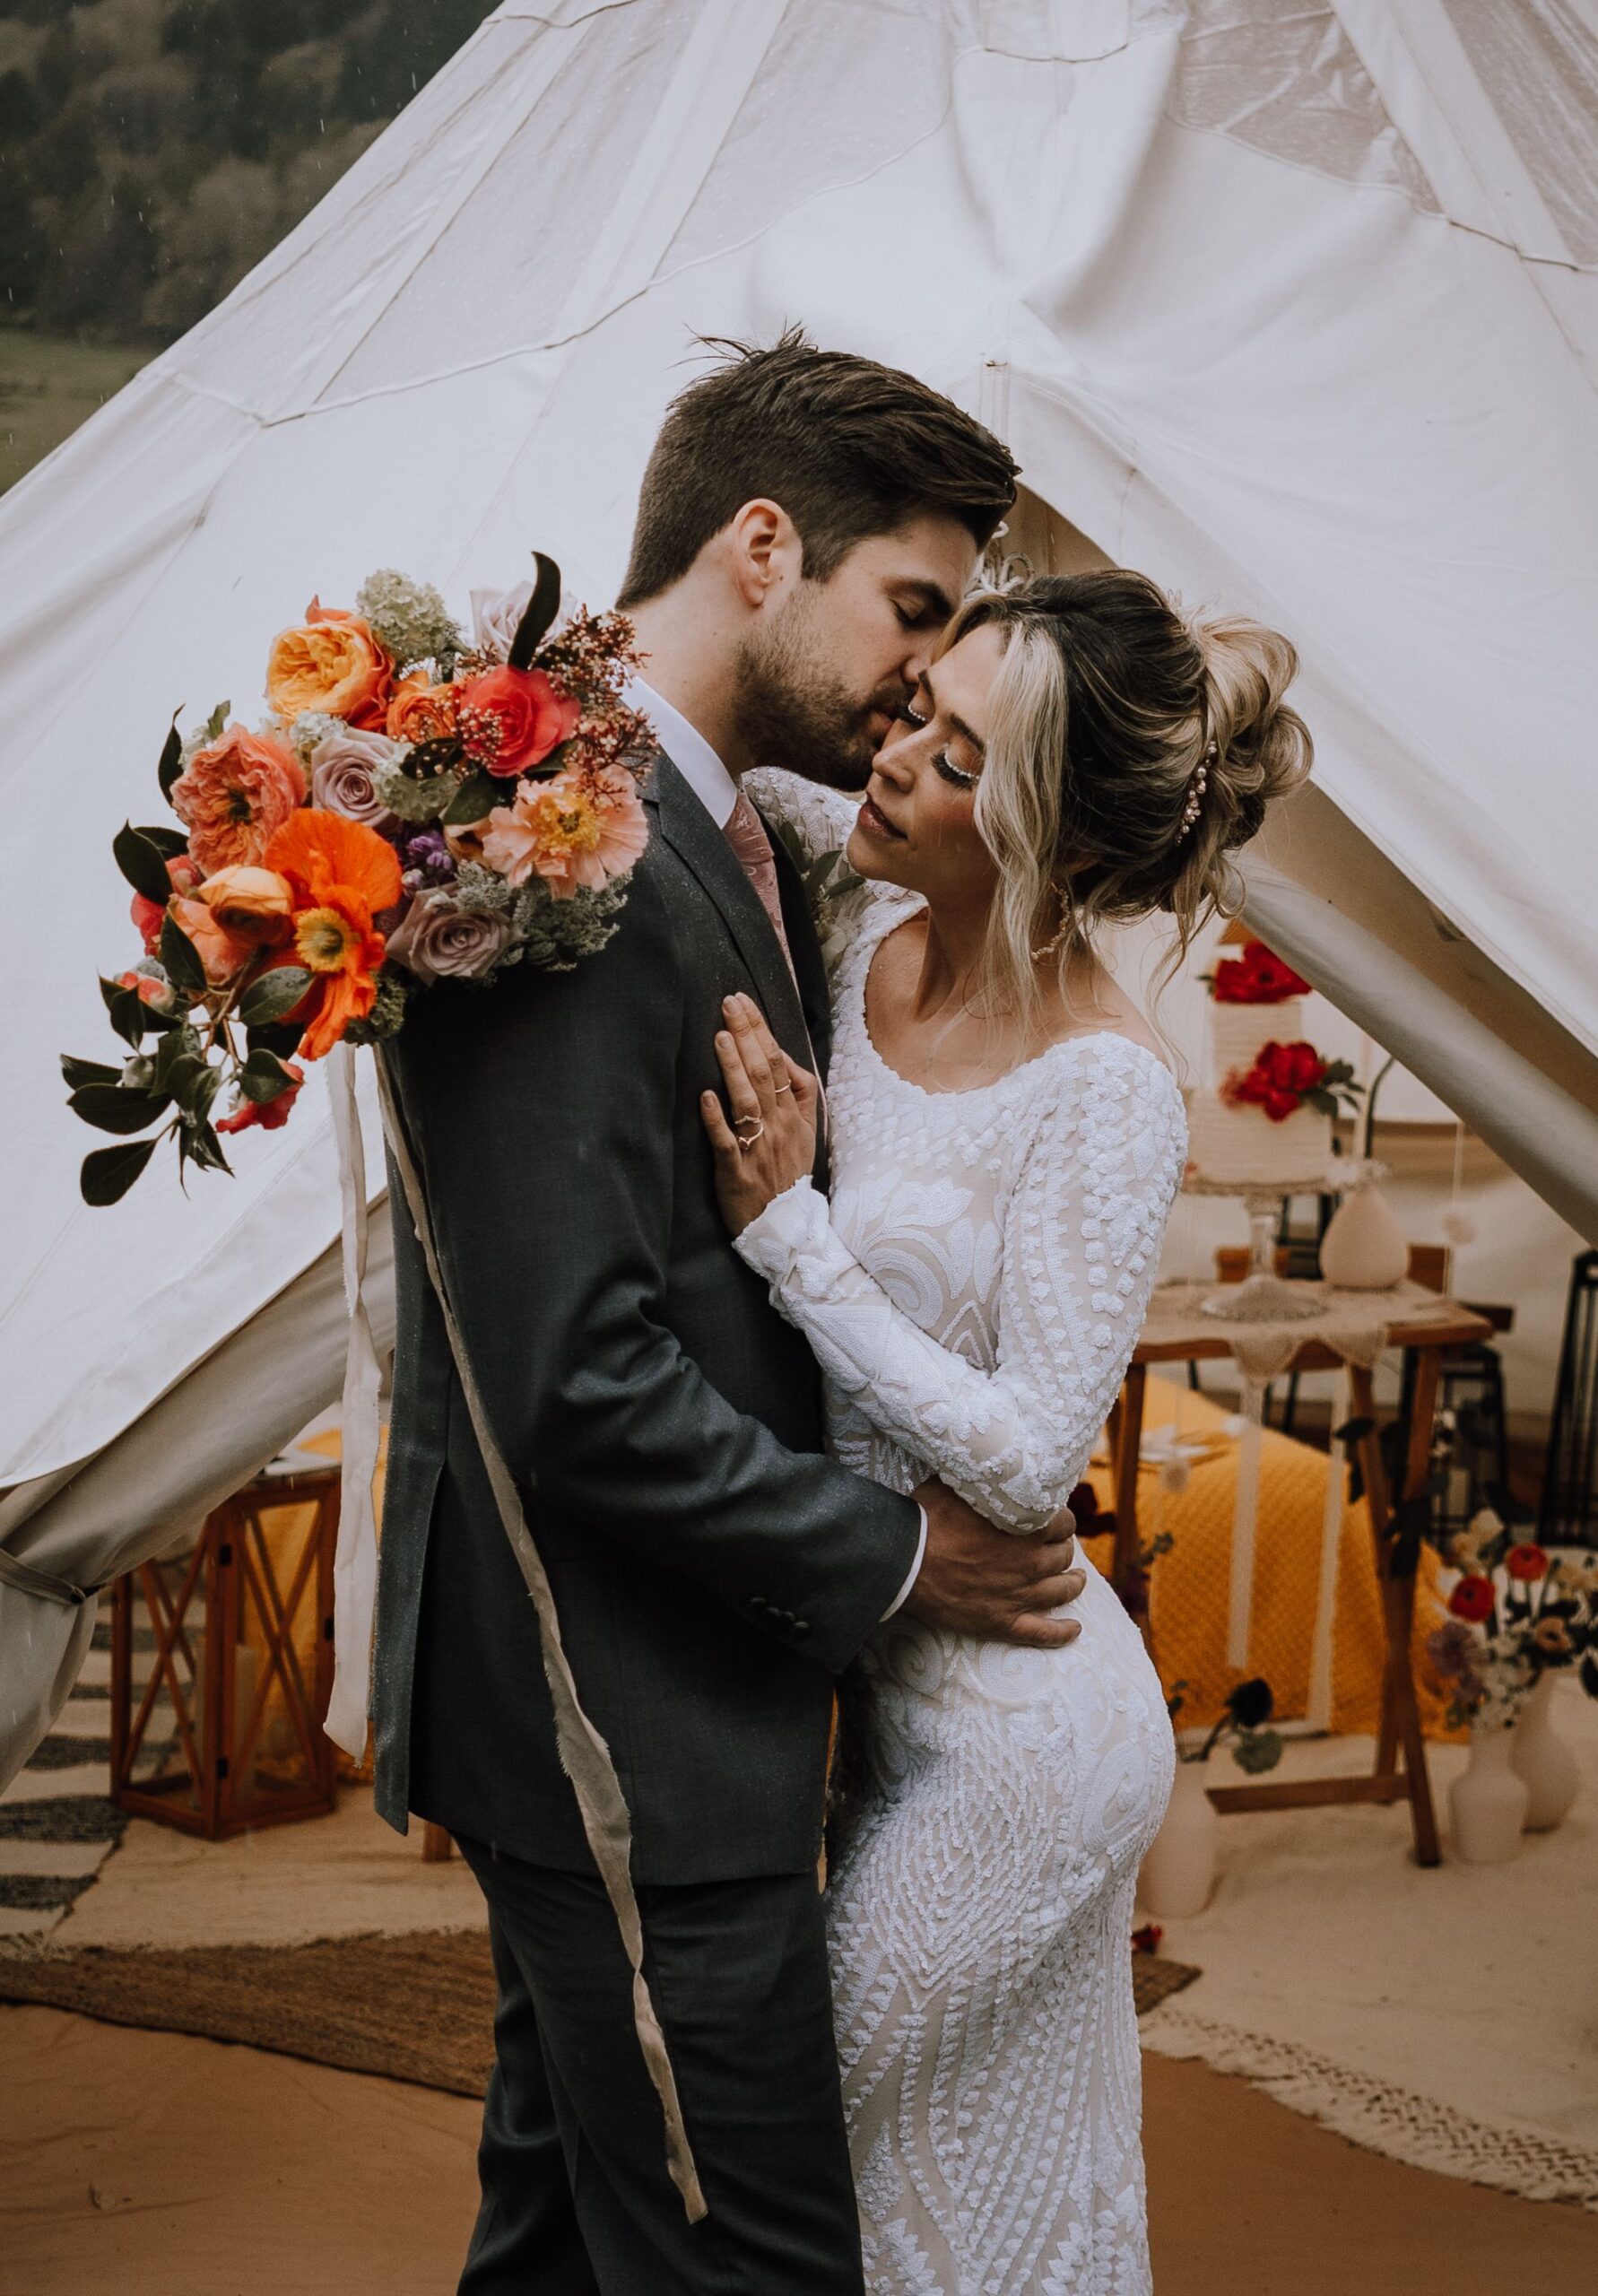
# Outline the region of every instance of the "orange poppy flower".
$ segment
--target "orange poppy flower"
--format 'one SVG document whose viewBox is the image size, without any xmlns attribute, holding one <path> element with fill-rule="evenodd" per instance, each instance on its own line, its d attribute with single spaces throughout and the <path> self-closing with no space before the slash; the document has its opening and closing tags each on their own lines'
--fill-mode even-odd
<svg viewBox="0 0 1598 2296">
<path fill-rule="evenodd" d="M 386 956 L 386 937 L 373 927 L 373 916 L 398 902 L 402 891 L 400 864 L 392 848 L 369 826 L 318 808 L 301 808 L 275 832 L 269 842 L 264 865 L 289 881 L 293 895 L 293 950 L 323 992 L 299 1049 L 307 1058 L 319 1058 L 339 1040 L 350 1021 L 370 1013 L 376 999 L 376 975 Z"/>
</svg>

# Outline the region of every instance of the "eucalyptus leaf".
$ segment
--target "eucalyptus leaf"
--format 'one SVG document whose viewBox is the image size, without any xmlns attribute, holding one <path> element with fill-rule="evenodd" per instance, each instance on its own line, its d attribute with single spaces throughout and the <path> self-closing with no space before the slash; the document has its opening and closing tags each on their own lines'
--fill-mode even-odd
<svg viewBox="0 0 1598 2296">
<path fill-rule="evenodd" d="M 169 914 L 163 920 L 160 941 L 160 957 L 169 980 L 179 988 L 203 991 L 207 984 L 204 965 L 195 944 Z"/>
<path fill-rule="evenodd" d="M 142 832 L 126 822 L 112 840 L 112 854 L 126 880 L 146 899 L 164 908 L 172 890 L 163 855 Z"/>
<path fill-rule="evenodd" d="M 80 1178 L 81 1191 L 85 1202 L 93 1206 L 105 1206 L 116 1203 L 125 1195 L 143 1171 L 157 1144 L 157 1136 L 91 1152 L 83 1159 Z"/>
<path fill-rule="evenodd" d="M 239 1020 L 248 1029 L 277 1022 L 300 1002 L 311 986 L 313 976 L 308 968 L 286 965 L 274 968 L 260 976 L 243 995 L 237 1008 Z"/>
<path fill-rule="evenodd" d="M 96 1083 L 81 1086 L 70 1094 L 68 1104 L 76 1115 L 97 1128 L 117 1134 L 135 1134 L 157 1118 L 169 1104 L 167 1093 L 128 1089 L 122 1086 Z"/>
</svg>

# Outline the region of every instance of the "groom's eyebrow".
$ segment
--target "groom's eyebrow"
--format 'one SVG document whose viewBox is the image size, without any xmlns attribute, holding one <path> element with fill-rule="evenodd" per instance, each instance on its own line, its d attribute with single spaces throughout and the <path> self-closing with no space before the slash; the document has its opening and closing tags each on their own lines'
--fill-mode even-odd
<svg viewBox="0 0 1598 2296">
<path fill-rule="evenodd" d="M 957 735 L 967 741 L 980 759 L 986 756 L 986 744 L 964 720 L 951 711 L 943 711 L 948 722 Z M 941 709 L 930 672 L 923 672 L 923 682 L 935 715 Z"/>
</svg>

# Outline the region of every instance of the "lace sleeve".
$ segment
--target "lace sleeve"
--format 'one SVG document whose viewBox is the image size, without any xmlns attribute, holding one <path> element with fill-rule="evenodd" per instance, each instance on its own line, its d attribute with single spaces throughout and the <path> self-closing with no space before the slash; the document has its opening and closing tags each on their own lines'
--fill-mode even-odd
<svg viewBox="0 0 1598 2296">
<path fill-rule="evenodd" d="M 1006 1205 L 996 1366 L 990 1373 L 944 1349 L 894 1304 L 831 1227 L 828 1203 L 803 1180 L 776 1201 L 735 1239 L 737 1252 L 769 1283 L 774 1304 L 809 1340 L 825 1374 L 876 1428 L 922 1462 L 989 1519 L 1017 1533 L 1040 1529 L 1064 1501 L 1081 1474 L 1124 1378 L 1154 1283 L 1163 1231 L 1185 1160 L 1185 1122 L 1175 1082 L 1152 1057 L 1113 1036 L 1070 1048 L 1061 1086 L 1046 1105 Z"/>
</svg>

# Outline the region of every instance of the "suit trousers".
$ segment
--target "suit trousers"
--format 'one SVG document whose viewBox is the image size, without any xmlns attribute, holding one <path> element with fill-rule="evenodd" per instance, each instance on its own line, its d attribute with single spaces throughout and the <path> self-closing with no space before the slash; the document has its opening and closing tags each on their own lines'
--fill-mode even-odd
<svg viewBox="0 0 1598 2296">
<path fill-rule="evenodd" d="M 540 1867 L 462 1837 L 460 1846 L 488 1900 L 497 1984 L 496 2062 L 488 2090 L 479 2156 L 482 2204 L 458 2296 L 863 2296 L 862 2260 L 836 2056 L 821 1900 L 812 1873 L 637 1889 L 646 1942 L 646 1970 L 669 2049 L 708 2215 L 691 2226 L 666 2170 L 662 2114 L 633 2031 L 630 1971 L 614 1918 L 597 1876 Z"/>
</svg>

